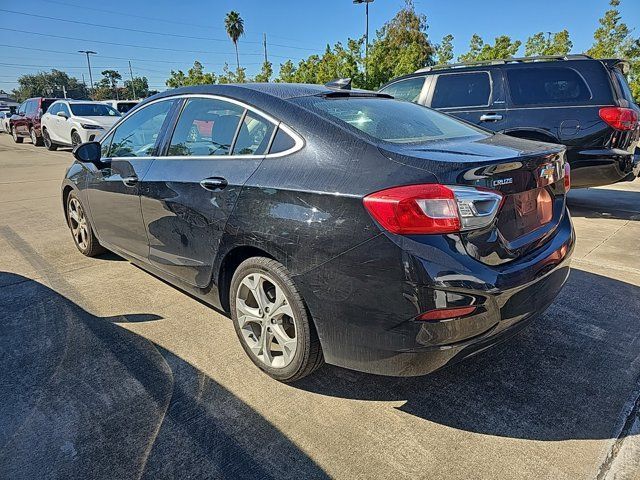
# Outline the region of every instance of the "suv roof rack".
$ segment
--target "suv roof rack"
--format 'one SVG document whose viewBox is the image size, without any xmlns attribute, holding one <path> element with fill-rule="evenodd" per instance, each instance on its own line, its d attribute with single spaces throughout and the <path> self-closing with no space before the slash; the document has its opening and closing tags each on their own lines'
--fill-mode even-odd
<svg viewBox="0 0 640 480">
<path fill-rule="evenodd" d="M 563 60 L 570 60 L 593 59 L 589 56 L 584 54 L 572 54 L 568 55 L 549 55 L 541 56 L 519 57 L 478 61 L 465 62 L 452 64 L 447 64 L 430 66 L 419 69 L 414 73 L 422 73 L 440 69 L 459 68 L 487 65 L 498 65 L 512 63 L 522 63 L 548 61 Z"/>
</svg>

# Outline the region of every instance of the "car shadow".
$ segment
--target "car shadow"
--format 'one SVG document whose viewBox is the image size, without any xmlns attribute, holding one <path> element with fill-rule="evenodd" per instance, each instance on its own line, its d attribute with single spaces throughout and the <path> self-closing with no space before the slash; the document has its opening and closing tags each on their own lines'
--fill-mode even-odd
<svg viewBox="0 0 640 480">
<path fill-rule="evenodd" d="M 181 358 L 114 322 L 135 321 L 163 321 L 159 316 L 149 314 L 121 315 L 106 318 L 95 316 L 47 286 L 16 274 L 0 272 L 0 331 L 0 470 L 2 478 L 21 479 L 52 478 L 328 478 L 324 471 L 273 425 L 232 393 Z"/>
<path fill-rule="evenodd" d="M 329 366 L 295 384 L 297 388 L 335 397 L 374 401 L 405 401 L 400 410 L 420 418 L 461 430 L 496 436 L 547 441 L 579 439 L 605 439 L 618 437 L 625 418 L 621 413 L 637 400 L 640 342 L 638 335 L 638 313 L 640 309 L 640 288 L 617 280 L 574 269 L 567 284 L 554 304 L 524 332 L 507 342 L 457 364 L 423 377 L 405 378 L 380 377 Z"/>
<path fill-rule="evenodd" d="M 640 220 L 640 191 L 636 191 L 596 188 L 586 188 L 571 190 L 568 196 L 568 205 L 572 216 L 588 218 L 607 218 L 627 220 Z"/>
</svg>

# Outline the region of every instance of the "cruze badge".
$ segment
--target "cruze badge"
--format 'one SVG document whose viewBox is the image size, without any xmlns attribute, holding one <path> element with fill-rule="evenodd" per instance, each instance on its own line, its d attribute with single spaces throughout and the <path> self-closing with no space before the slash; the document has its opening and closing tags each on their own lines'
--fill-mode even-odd
<svg viewBox="0 0 640 480">
<path fill-rule="evenodd" d="M 499 186 L 508 185 L 513 183 L 513 178 L 501 178 L 503 179 L 498 179 L 493 181 L 493 186 Z"/>
</svg>

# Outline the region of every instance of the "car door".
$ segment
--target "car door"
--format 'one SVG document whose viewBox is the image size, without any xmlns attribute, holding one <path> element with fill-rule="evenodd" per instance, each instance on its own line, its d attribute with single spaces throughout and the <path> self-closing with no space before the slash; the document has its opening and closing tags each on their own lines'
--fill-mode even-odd
<svg viewBox="0 0 640 480">
<path fill-rule="evenodd" d="M 72 144 L 71 135 L 71 131 L 73 127 L 73 122 L 71 119 L 71 111 L 67 103 L 61 103 L 59 108 L 59 112 L 65 116 L 58 116 L 56 125 L 59 138 L 61 142 L 70 145 Z"/>
<path fill-rule="evenodd" d="M 12 123 L 17 133 L 24 136 L 27 131 L 25 125 L 27 121 L 26 115 L 27 107 L 31 101 L 29 100 L 22 103 L 19 107 L 16 115 L 12 119 Z"/>
<path fill-rule="evenodd" d="M 152 103 L 139 110 L 118 125 L 102 142 L 106 154 L 103 160 L 104 167 L 95 169 L 88 182 L 87 189 L 92 220 L 97 236 L 105 246 L 113 248 L 140 260 L 146 260 L 148 256 L 148 243 L 140 206 L 139 183 L 156 157 L 158 145 L 164 126 L 168 121 L 175 102 L 170 99 Z"/>
<path fill-rule="evenodd" d="M 61 107 L 61 103 L 58 102 L 51 105 L 45 114 L 42 119 L 42 127 L 47 129 L 50 138 L 53 142 L 60 143 L 64 142 L 60 135 L 60 131 L 61 127 L 60 124 L 63 119 L 57 115 Z"/>
<path fill-rule="evenodd" d="M 24 119 L 26 120 L 22 123 L 20 132 L 24 135 L 30 135 L 30 129 L 33 125 L 35 119 L 38 114 L 38 99 L 32 99 L 27 102 L 25 114 Z"/>
<path fill-rule="evenodd" d="M 490 70 L 450 73 L 441 73 L 435 78 L 426 102 L 427 106 L 434 108 L 485 128 L 496 131 L 501 131 L 506 123 L 506 110 L 505 97 L 501 72 L 495 69 Z"/>
<path fill-rule="evenodd" d="M 213 264 L 225 226 L 243 186 L 264 158 L 276 125 L 257 112 L 230 100 L 214 97 L 191 97 L 186 99 L 172 135 L 166 139 L 166 156 L 161 156 L 151 165 L 141 184 L 141 204 L 149 240 L 149 259 L 154 266 L 183 281 L 199 287 L 206 287 L 211 279 Z"/>
</svg>

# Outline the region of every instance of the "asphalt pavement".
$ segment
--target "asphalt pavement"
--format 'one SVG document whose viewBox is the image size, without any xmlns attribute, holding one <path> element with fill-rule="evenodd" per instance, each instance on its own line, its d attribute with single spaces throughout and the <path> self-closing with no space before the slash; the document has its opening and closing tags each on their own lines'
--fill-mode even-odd
<svg viewBox="0 0 640 480">
<path fill-rule="evenodd" d="M 241 350 L 230 319 L 114 255 L 90 259 L 77 252 L 63 218 L 59 185 L 72 156 L 68 150 L 50 152 L 27 143 L 16 145 L 6 133 L 0 136 L 0 479 L 264 478 L 425 479 L 451 478 L 532 479 L 640 479 L 640 182 L 571 192 L 570 204 L 578 239 L 568 283 L 555 303 L 530 327 L 510 341 L 433 375 L 416 378 L 390 378 L 363 374 L 328 366 L 294 385 L 282 385 L 259 372 Z"/>
</svg>

